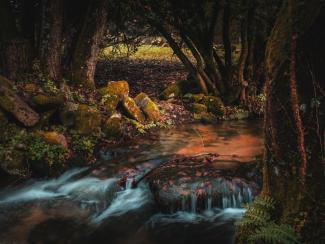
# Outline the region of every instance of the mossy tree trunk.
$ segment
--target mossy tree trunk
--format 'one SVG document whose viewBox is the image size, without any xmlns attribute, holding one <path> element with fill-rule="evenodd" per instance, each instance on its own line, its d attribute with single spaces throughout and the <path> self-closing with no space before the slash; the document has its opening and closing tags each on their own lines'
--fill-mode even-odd
<svg viewBox="0 0 325 244">
<path fill-rule="evenodd" d="M 105 28 L 107 23 L 107 0 L 95 0 L 89 2 L 89 6 L 87 15 L 84 21 L 83 26 L 76 45 L 76 49 L 75 49 L 71 67 L 72 67 L 72 76 L 73 82 L 81 84 L 89 88 L 94 88 L 95 86 L 94 78 L 96 65 L 98 60 L 98 56 L 100 51 L 100 46 L 102 43 L 105 32 Z"/>
<path fill-rule="evenodd" d="M 301 235 L 304 243 L 315 243 L 324 233 L 322 229 L 317 227 L 322 226 L 324 211 L 325 188 L 324 147 L 325 111 L 325 72 L 323 68 L 323 62 L 325 58 L 325 35 L 321 28 L 325 20 L 325 11 L 324 4 L 320 1 L 286 0 L 278 17 L 267 46 L 266 59 L 266 66 L 268 78 L 267 85 L 267 99 L 265 123 L 265 145 L 264 180 L 263 193 L 271 195 L 280 204 L 279 213 L 281 222 L 292 224 Z"/>
</svg>

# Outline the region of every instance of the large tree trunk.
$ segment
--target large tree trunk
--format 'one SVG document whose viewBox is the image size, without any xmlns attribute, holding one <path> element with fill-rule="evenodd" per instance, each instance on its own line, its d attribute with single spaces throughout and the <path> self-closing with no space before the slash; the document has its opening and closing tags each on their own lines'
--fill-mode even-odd
<svg viewBox="0 0 325 244">
<path fill-rule="evenodd" d="M 42 70 L 43 73 L 49 78 L 55 80 L 60 80 L 61 76 L 62 40 L 63 16 L 63 0 L 43 0 L 41 9 L 42 13 L 41 20 L 40 39 L 39 52 Z"/>
<path fill-rule="evenodd" d="M 83 27 L 79 36 L 73 58 L 71 68 L 72 66 L 72 76 L 73 82 L 81 84 L 89 88 L 94 88 L 95 86 L 94 78 L 96 66 L 100 49 L 104 35 L 107 22 L 107 0 L 95 0 L 90 2 L 87 15 L 84 21 Z"/>
<path fill-rule="evenodd" d="M 266 147 L 264 167 L 264 179 L 263 194 L 269 194 L 276 199 L 280 206 L 281 221 L 292 224 L 302 235 L 304 243 L 314 243 L 319 240 L 324 230 L 315 226 L 322 226 L 322 217 L 324 213 L 324 195 L 325 189 L 324 162 L 325 96 L 324 92 L 325 86 L 324 82 L 325 74 L 322 61 L 325 57 L 325 35 L 322 31 L 322 24 L 325 20 L 325 8 L 318 0 L 303 3 L 298 0 L 288 0 L 280 13 L 267 46 L 266 60 L 268 76 L 267 89 L 267 100 L 265 124 Z"/>
</svg>

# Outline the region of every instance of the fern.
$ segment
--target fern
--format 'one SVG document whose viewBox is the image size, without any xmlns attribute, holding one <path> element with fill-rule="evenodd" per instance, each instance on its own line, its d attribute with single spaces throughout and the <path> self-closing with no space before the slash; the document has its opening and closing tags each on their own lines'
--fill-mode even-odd
<svg viewBox="0 0 325 244">
<path fill-rule="evenodd" d="M 261 228 L 255 233 L 249 236 L 248 241 L 250 243 L 254 243 L 259 242 L 277 244 L 277 243 L 286 244 L 292 244 L 299 243 L 299 240 L 296 234 L 291 226 L 286 225 L 282 224 L 280 225 L 273 223 L 275 222 L 270 222 L 265 226 Z"/>
<path fill-rule="evenodd" d="M 299 239 L 293 229 L 289 226 L 283 224 L 279 225 L 272 221 L 272 214 L 276 208 L 276 204 L 275 200 L 267 196 L 263 196 L 256 199 L 253 203 L 246 206 L 247 211 L 242 218 L 235 224 L 239 227 L 241 239 L 246 240 L 250 243 L 277 243 L 290 244 L 299 243 Z"/>
</svg>

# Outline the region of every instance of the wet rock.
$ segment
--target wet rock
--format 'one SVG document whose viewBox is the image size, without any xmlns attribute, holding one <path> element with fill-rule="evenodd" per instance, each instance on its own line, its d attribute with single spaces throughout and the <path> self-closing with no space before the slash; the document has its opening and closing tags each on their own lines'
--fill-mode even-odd
<svg viewBox="0 0 325 244">
<path fill-rule="evenodd" d="M 148 95 L 144 93 L 141 93 L 137 95 L 134 100 L 135 100 L 136 104 L 141 108 L 148 119 L 149 121 L 156 122 L 159 120 L 160 116 L 160 111 L 156 103 L 151 100 Z"/>
<path fill-rule="evenodd" d="M 24 102 L 16 93 L 13 89 L 13 86 L 11 82 L 4 77 L 0 76 L 0 108 L 1 108 L 11 114 L 20 122 L 24 125 L 28 127 L 31 127 L 37 124 L 39 120 L 39 115 Z"/>
<path fill-rule="evenodd" d="M 63 134 L 53 131 L 38 131 L 34 134 L 37 136 L 41 137 L 45 142 L 53 144 L 60 145 L 67 149 L 68 147 L 68 143 L 66 138 Z"/>
<path fill-rule="evenodd" d="M 180 210 L 196 212 L 206 210 L 213 207 L 223 208 L 236 207 L 240 207 L 242 203 L 247 203 L 252 201 L 254 196 L 258 194 L 259 188 L 257 184 L 241 177 L 235 169 L 226 169 L 216 167 L 216 162 L 219 155 L 204 155 L 200 156 L 180 158 L 164 164 L 152 172 L 149 177 L 149 184 L 156 200 L 161 209 L 168 212 L 175 212 Z"/>
<path fill-rule="evenodd" d="M 99 131 L 100 130 L 101 122 L 102 116 L 101 118 L 101 113 L 95 108 L 93 108 L 87 105 L 79 105 L 78 109 L 75 113 L 75 129 L 79 131 L 82 134 L 90 135 Z"/>
<path fill-rule="evenodd" d="M 61 123 L 65 126 L 70 127 L 68 126 L 72 126 L 75 124 L 76 112 L 78 110 L 79 106 L 79 104 L 68 102 L 67 102 L 64 106 L 62 110 L 61 110 L 59 114 Z"/>
<path fill-rule="evenodd" d="M 144 123 L 145 121 L 145 117 L 141 110 L 137 105 L 135 101 L 131 98 L 127 96 L 125 96 L 122 101 L 122 105 L 126 115 L 127 116 L 130 118 L 135 120 L 141 123 Z"/>
<path fill-rule="evenodd" d="M 61 107 L 64 103 L 64 99 L 63 96 L 51 96 L 41 94 L 34 96 L 32 99 L 32 103 L 36 110 L 42 111 L 46 111 L 54 109 Z"/>
<path fill-rule="evenodd" d="M 123 127 L 122 120 L 121 116 L 115 115 L 113 115 L 104 122 L 103 127 L 103 131 L 108 138 L 117 138 L 121 136 Z"/>
<path fill-rule="evenodd" d="M 220 98 L 213 96 L 205 96 L 202 101 L 203 104 L 207 106 L 209 112 L 213 113 L 214 115 L 221 116 L 224 114 L 224 106 L 222 100 Z"/>
<path fill-rule="evenodd" d="M 190 111 L 197 114 L 203 113 L 207 112 L 208 108 L 207 110 L 207 106 L 204 105 L 199 103 L 192 103 L 191 105 L 190 103 L 188 107 L 189 111 Z"/>
<path fill-rule="evenodd" d="M 122 98 L 124 96 L 128 96 L 129 94 L 129 85 L 127 81 L 109 81 L 107 84 L 107 86 L 98 90 L 99 93 L 103 96 L 108 94 L 111 95 L 116 95 Z"/>
</svg>

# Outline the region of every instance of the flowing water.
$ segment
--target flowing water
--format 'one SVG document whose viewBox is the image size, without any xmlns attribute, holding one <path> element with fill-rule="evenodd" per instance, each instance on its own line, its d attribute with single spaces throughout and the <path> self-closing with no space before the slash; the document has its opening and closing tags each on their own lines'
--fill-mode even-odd
<svg viewBox="0 0 325 244">
<path fill-rule="evenodd" d="M 206 197 L 204 210 L 197 210 L 197 196 L 192 194 L 188 203 L 183 202 L 182 208 L 168 212 L 162 212 L 155 201 L 146 181 L 142 179 L 136 188 L 132 187 L 134 181 L 142 178 L 146 173 L 167 160 L 177 157 L 208 153 L 217 153 L 219 160 L 215 163 L 215 167 L 222 169 L 232 168 L 250 162 L 262 152 L 261 125 L 259 121 L 238 121 L 236 122 L 227 122 L 217 125 L 188 125 L 168 130 L 162 130 L 150 136 L 118 148 L 104 150 L 101 154 L 101 162 L 93 168 L 77 168 L 69 170 L 58 178 L 39 180 L 31 180 L 23 184 L 12 186 L 2 190 L 0 194 L 0 243 L 142 243 L 147 244 L 174 243 L 232 243 L 234 235 L 234 221 L 241 217 L 244 211 L 240 206 L 242 202 L 248 202 L 254 200 L 250 187 L 238 188 L 235 184 L 223 183 L 223 191 L 229 192 L 229 188 L 236 188 L 236 194 L 224 195 L 220 204 L 215 203 L 210 195 Z M 121 179 L 125 179 L 125 184 L 120 185 Z"/>
</svg>

